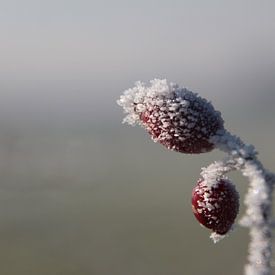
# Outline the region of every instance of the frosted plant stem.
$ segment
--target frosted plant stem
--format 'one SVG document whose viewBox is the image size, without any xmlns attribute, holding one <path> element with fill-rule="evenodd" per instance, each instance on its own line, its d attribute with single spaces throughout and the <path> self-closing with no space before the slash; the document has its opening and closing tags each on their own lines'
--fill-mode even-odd
<svg viewBox="0 0 275 275">
<path fill-rule="evenodd" d="M 213 139 L 216 147 L 228 154 L 227 158 L 222 161 L 216 162 L 203 169 L 201 175 L 210 185 L 217 179 L 222 177 L 227 173 L 233 170 L 240 170 L 244 176 L 248 177 L 249 187 L 244 201 L 247 208 L 244 217 L 241 219 L 240 224 L 250 229 L 250 241 L 248 251 L 248 263 L 245 267 L 245 275 L 271 275 L 271 260 L 272 254 L 271 250 L 272 240 L 272 222 L 271 218 L 272 200 L 272 196 L 273 186 L 275 182 L 275 175 L 264 168 L 260 161 L 256 157 L 257 153 L 252 145 L 247 145 L 239 138 L 231 134 L 225 130 L 218 133 Z M 215 236 L 211 236 L 215 240 Z"/>
</svg>

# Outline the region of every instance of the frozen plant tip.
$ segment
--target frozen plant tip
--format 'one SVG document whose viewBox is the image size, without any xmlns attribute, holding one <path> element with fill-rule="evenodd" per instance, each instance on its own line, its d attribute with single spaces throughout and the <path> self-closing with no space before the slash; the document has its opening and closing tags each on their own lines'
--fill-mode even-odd
<svg viewBox="0 0 275 275">
<path fill-rule="evenodd" d="M 234 186 L 228 179 L 220 179 L 214 185 L 208 186 L 203 180 L 199 180 L 192 193 L 192 207 L 194 215 L 201 224 L 210 229 L 217 234 L 222 235 L 226 234 L 231 228 L 238 213 L 239 207 L 239 195 Z"/>
<path fill-rule="evenodd" d="M 214 109 L 211 103 L 200 97 L 196 94 L 184 88 L 179 88 L 176 84 L 169 83 L 165 80 L 154 79 L 148 87 L 143 83 L 137 82 L 135 87 L 126 91 L 117 102 L 122 106 L 127 115 L 124 121 L 132 125 L 139 124 L 145 128 L 155 142 L 159 142 L 167 148 L 172 150 L 184 153 L 199 153 L 211 151 L 214 147 L 210 139 L 219 130 L 223 129 L 223 121 L 219 112 Z"/>
<path fill-rule="evenodd" d="M 224 128 L 224 124 L 220 112 L 216 111 L 211 103 L 192 92 L 164 80 L 154 79 L 148 86 L 138 81 L 134 87 L 124 92 L 118 101 L 119 105 L 123 107 L 126 117 L 123 121 L 133 125 L 138 124 L 145 128 L 155 142 L 159 142 L 168 149 L 183 153 L 204 153 L 216 148 L 226 153 L 224 160 L 217 161 L 202 169 L 201 178 L 193 190 L 192 197 L 192 207 L 194 215 L 201 224 L 213 231 L 211 237 L 215 243 L 224 237 L 231 230 L 239 209 L 239 196 L 234 186 L 228 179 L 226 175 L 229 171 L 238 170 L 248 179 L 249 187 L 244 202 L 246 209 L 245 215 L 240 221 L 241 225 L 250 228 L 250 240 L 248 252 L 248 262 L 245 268 L 245 275 L 272 275 L 271 262 L 272 226 L 273 222 L 271 217 L 273 187 L 275 182 L 275 175 L 265 169 L 257 157 L 257 153 L 254 147 L 245 143 L 238 137 L 233 135 Z"/>
</svg>

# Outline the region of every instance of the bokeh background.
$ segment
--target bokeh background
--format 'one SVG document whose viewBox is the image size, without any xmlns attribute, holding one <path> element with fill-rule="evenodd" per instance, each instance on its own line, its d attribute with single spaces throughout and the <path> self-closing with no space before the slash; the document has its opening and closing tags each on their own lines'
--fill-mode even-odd
<svg viewBox="0 0 275 275">
<path fill-rule="evenodd" d="M 208 239 L 209 231 L 199 226 L 191 213 L 190 194 L 202 168 L 224 155 L 216 151 L 203 155 L 185 155 L 168 151 L 160 145 L 153 143 L 142 129 L 121 125 L 123 114 L 116 101 L 120 94 L 137 80 L 147 81 L 153 78 L 166 78 L 199 93 L 213 102 L 216 108 L 222 111 L 228 129 L 254 144 L 260 153 L 260 158 L 268 169 L 275 170 L 275 19 L 275 2 L 266 0 L 227 1 L 179 0 L 163 1 L 141 0 L 137 1 L 57 0 L 38 1 L 2 0 L 0 12 L 1 53 L 0 76 L 0 274 L 11 275 L 191 275 L 205 274 L 220 275 L 241 274 L 246 258 L 248 238 L 246 229 L 239 228 L 226 239 L 215 245 Z M 232 176 L 243 199 L 248 183 L 237 173 Z"/>
</svg>

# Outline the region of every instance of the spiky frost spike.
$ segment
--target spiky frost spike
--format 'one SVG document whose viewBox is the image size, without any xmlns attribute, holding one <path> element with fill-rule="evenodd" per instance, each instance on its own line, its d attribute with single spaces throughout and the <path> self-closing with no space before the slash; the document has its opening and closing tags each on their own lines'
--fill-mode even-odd
<svg viewBox="0 0 275 275">
<path fill-rule="evenodd" d="M 141 82 L 137 82 L 135 87 L 125 91 L 118 101 L 118 104 L 124 108 L 124 111 L 127 115 L 123 121 L 133 125 L 138 124 L 145 128 L 155 142 L 159 142 L 168 149 L 184 153 L 200 153 L 207 152 L 213 149 L 214 145 L 210 140 L 218 131 L 223 129 L 223 120 L 220 113 L 214 109 L 211 103 L 192 92 L 175 84 L 169 83 L 165 80 L 156 79 L 151 81 L 149 87 Z"/>
</svg>

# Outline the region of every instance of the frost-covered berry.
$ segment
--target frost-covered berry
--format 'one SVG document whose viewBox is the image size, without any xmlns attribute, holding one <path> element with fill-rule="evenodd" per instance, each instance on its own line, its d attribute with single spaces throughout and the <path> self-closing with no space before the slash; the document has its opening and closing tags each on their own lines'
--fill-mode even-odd
<svg viewBox="0 0 275 275">
<path fill-rule="evenodd" d="M 184 88 L 180 88 L 175 84 L 169 83 L 165 80 L 156 79 L 149 82 L 151 86 L 147 86 L 143 83 L 137 82 L 135 87 L 125 91 L 118 101 L 118 104 L 122 106 L 127 115 L 124 121 L 132 125 L 139 124 L 145 128 L 155 142 L 159 142 L 167 148 L 172 150 L 184 153 L 198 153 L 207 152 L 213 149 L 214 145 L 209 139 L 219 131 L 223 129 L 223 121 L 219 112 L 214 109 L 211 103 L 192 92 Z"/>
<path fill-rule="evenodd" d="M 210 229 L 214 232 L 218 234 L 223 235 L 227 233 L 231 228 L 238 213 L 239 209 L 239 195 L 234 186 L 228 179 L 221 179 L 214 184 L 210 188 L 203 180 L 199 180 L 192 193 L 192 207 L 194 215 L 201 224 Z"/>
</svg>

